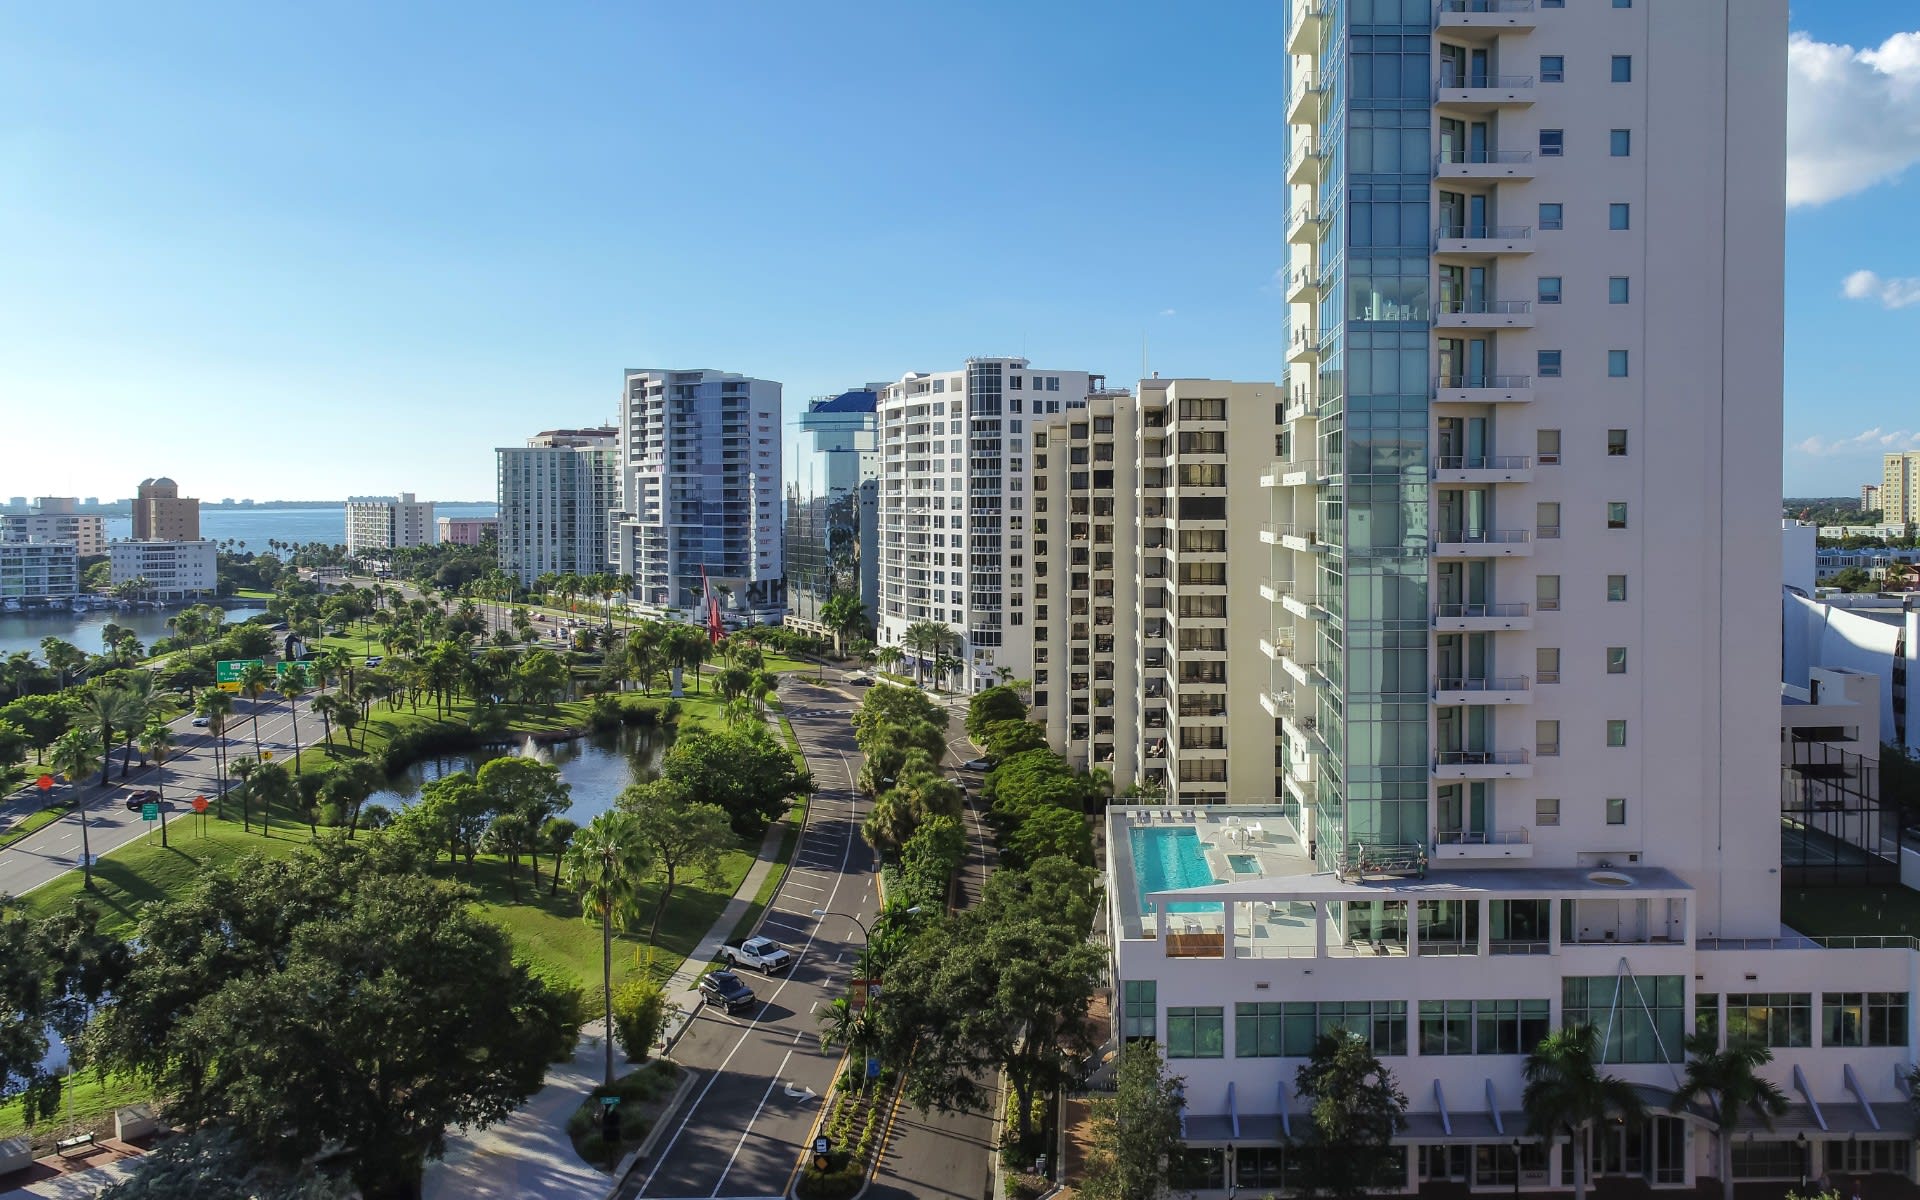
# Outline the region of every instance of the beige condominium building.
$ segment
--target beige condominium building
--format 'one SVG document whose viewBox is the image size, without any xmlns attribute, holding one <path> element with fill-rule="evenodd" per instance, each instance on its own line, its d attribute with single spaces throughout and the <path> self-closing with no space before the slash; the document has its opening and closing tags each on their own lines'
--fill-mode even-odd
<svg viewBox="0 0 1920 1200">
<path fill-rule="evenodd" d="M 1920 452 L 1898 452 L 1885 455 L 1883 461 L 1883 481 L 1873 498 L 1882 513 L 1881 523 L 1907 523 L 1920 522 Z M 1863 506 L 1867 502 L 1863 490 Z"/>
<path fill-rule="evenodd" d="M 1085 407 L 1047 416 L 1032 432 L 1032 666 L 1034 717 L 1046 725 L 1050 741 L 1078 765 L 1105 768 L 1120 790 L 1138 782 L 1183 803 L 1273 801 L 1278 785 L 1272 764 L 1277 740 L 1273 712 L 1251 701 L 1265 690 L 1266 662 L 1259 649 L 1268 633 L 1263 528 L 1267 507 L 1261 481 L 1275 453 L 1281 390 L 1274 384 L 1155 378 L 1141 381 L 1137 396 L 1124 391 L 1095 391 Z"/>
<path fill-rule="evenodd" d="M 77 513 L 78 499 L 70 497 L 39 497 L 28 512 L 8 514 L 0 518 L 0 526 L 7 540 L 72 544 L 80 557 L 104 555 L 106 551 L 105 518 L 97 514 Z"/>
<path fill-rule="evenodd" d="M 167 476 L 143 480 L 138 486 L 132 509 L 132 539 L 138 541 L 191 541 L 200 538 L 199 500 L 180 496 L 178 484 Z"/>
</svg>

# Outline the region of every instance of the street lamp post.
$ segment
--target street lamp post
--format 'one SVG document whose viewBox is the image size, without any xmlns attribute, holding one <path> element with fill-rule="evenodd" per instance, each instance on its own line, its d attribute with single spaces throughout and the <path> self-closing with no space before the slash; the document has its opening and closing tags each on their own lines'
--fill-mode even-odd
<svg viewBox="0 0 1920 1200">
<path fill-rule="evenodd" d="M 861 930 L 863 941 L 863 947 L 870 943 L 870 929 L 862 919 L 852 914 L 823 908 L 815 908 L 810 911 L 812 916 L 821 917 L 832 915 L 844 917 L 854 922 Z M 916 905 L 898 911 L 898 915 L 911 915 L 920 912 L 920 906 Z M 879 916 L 883 917 L 895 914 L 883 911 Z"/>
</svg>

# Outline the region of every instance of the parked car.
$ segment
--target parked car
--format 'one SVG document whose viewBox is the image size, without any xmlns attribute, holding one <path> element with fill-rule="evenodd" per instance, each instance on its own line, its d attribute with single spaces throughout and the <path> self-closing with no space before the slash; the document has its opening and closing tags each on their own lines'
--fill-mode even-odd
<svg viewBox="0 0 1920 1200">
<path fill-rule="evenodd" d="M 721 957 L 734 967 L 755 968 L 767 974 L 790 967 L 794 960 L 789 952 L 771 939 L 764 937 L 754 937 L 739 941 L 731 941 L 722 945 L 720 952 Z"/>
<path fill-rule="evenodd" d="M 151 789 L 141 789 L 128 793 L 125 803 L 129 811 L 138 812 L 147 803 L 159 801 L 160 797 L 158 791 Z"/>
<path fill-rule="evenodd" d="M 705 1005 L 720 1007 L 730 1014 L 742 1011 L 752 1006 L 756 999 L 752 990 L 737 974 L 728 970 L 712 971 L 701 978 L 698 987 Z"/>
<path fill-rule="evenodd" d="M 873 677 L 864 673 L 850 673 L 845 678 L 845 682 L 852 686 L 871 686 L 874 682 Z"/>
<path fill-rule="evenodd" d="M 364 665 L 368 667 L 379 667 L 383 661 L 383 656 L 367 656 L 364 661 Z"/>
<path fill-rule="evenodd" d="M 987 758 L 976 758 L 962 762 L 962 768 L 969 771 L 984 772 L 990 770 L 994 764 Z"/>
</svg>

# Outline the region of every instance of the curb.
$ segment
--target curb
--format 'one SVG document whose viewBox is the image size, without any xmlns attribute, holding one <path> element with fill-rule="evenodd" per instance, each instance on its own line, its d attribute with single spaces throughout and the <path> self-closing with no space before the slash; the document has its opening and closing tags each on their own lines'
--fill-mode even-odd
<svg viewBox="0 0 1920 1200">
<path fill-rule="evenodd" d="M 700 1077 L 700 1073 L 690 1068 L 680 1067 L 682 1079 L 667 1107 L 662 1111 L 643 1142 L 621 1162 L 614 1172 L 614 1182 L 607 1195 L 607 1200 L 615 1200 L 626 1186 L 635 1170 L 647 1161 L 664 1131 L 678 1111 L 687 1094 Z"/>
</svg>

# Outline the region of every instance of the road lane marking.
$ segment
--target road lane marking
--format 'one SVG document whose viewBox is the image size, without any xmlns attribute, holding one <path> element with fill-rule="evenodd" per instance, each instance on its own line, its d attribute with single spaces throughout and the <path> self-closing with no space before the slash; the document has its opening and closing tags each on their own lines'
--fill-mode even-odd
<svg viewBox="0 0 1920 1200">
<path fill-rule="evenodd" d="M 771 1002 L 792 979 L 791 974 L 783 979 L 732 1048 L 716 1070 L 711 1073 L 706 1083 L 682 1117 L 672 1136 L 660 1151 L 638 1192 L 643 1196 L 649 1191 L 657 1175 L 661 1165 L 669 1161 L 679 1140 L 715 1084 L 726 1072 L 733 1059 L 748 1042 L 748 1036 L 764 1017 L 771 1006 Z M 831 908 L 832 902 L 845 878 L 846 864 L 850 861 L 853 838 L 849 835 L 844 845 L 840 873 L 824 907 Z M 796 958 L 803 957 L 820 935 L 817 925 Z M 718 1197 L 718 1182 L 713 1195 Z"/>
</svg>

